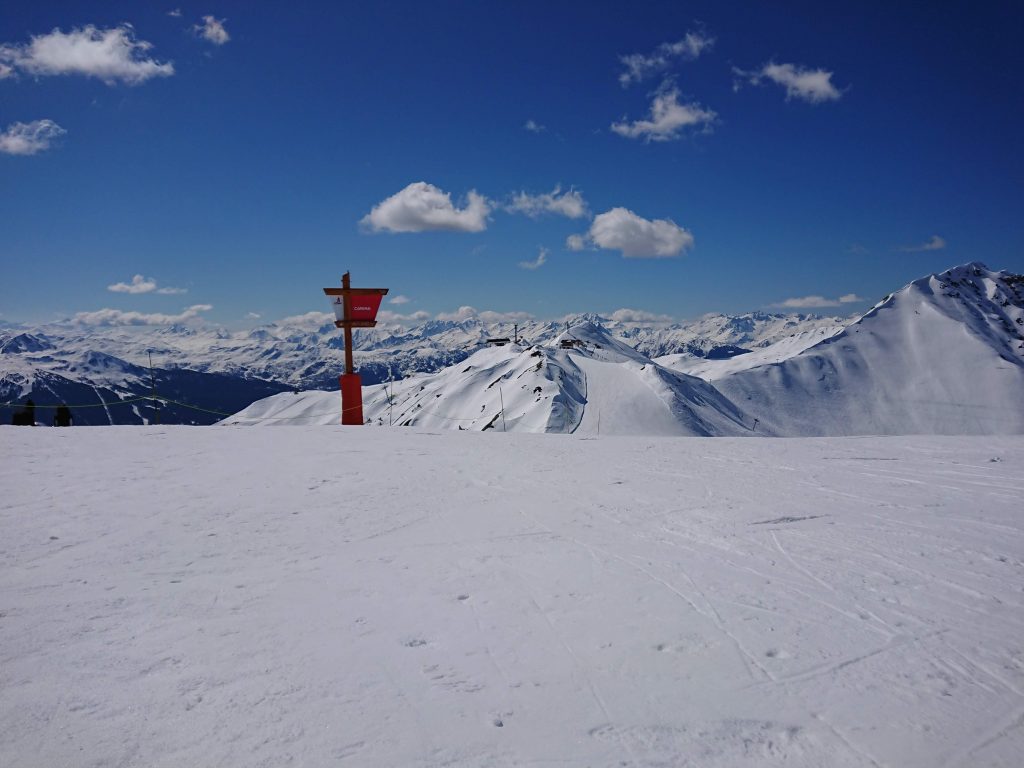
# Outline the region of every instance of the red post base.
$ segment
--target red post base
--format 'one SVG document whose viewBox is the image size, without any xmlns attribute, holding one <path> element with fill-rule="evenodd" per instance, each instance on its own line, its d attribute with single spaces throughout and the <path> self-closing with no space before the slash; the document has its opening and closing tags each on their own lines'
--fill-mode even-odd
<svg viewBox="0 0 1024 768">
<path fill-rule="evenodd" d="M 363 425 L 361 378 L 358 373 L 340 375 L 339 379 L 342 397 L 342 415 L 341 424 L 346 425 Z"/>
</svg>

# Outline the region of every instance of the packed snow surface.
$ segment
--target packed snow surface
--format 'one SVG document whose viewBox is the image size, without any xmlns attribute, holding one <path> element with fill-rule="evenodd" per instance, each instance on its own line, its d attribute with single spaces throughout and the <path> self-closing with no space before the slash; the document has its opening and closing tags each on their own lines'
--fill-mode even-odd
<svg viewBox="0 0 1024 768">
<path fill-rule="evenodd" d="M 0 428 L 5 460 L 0 463 L 0 766 L 496 766 L 1018 766 L 1024 749 L 1024 518 L 1024 441 L 1021 437 L 718 439 L 440 432 L 317 426 L 274 431 L 224 427 Z"/>
</svg>

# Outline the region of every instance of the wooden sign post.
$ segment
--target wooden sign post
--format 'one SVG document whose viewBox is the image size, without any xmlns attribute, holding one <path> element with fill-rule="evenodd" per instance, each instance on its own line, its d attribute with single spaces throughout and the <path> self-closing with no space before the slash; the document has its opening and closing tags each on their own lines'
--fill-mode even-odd
<svg viewBox="0 0 1024 768">
<path fill-rule="evenodd" d="M 363 425 L 361 378 L 354 370 L 352 342 L 352 328 L 371 328 L 376 326 L 376 318 L 383 296 L 388 293 L 388 288 L 352 288 L 350 284 L 350 272 L 343 274 L 341 288 L 324 288 L 324 293 L 330 297 L 336 297 L 332 301 L 336 316 L 335 327 L 344 329 L 345 353 L 345 372 L 339 379 L 342 398 L 342 413 L 341 424 L 346 425 Z"/>
</svg>

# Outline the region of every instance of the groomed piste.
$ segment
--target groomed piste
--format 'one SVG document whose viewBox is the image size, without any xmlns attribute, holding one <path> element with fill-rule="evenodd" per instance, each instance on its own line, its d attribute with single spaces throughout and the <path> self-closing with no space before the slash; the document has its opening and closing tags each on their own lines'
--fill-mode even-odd
<svg viewBox="0 0 1024 768">
<path fill-rule="evenodd" d="M 532 766 L 1017 766 L 1024 747 L 1024 632 L 1023 444 L 1020 437 L 914 437 L 765 440 L 480 433 L 316 426 L 287 429 L 148 427 L 49 430 L 2 427 L 0 522 L 0 765 L 175 766 L 185 765 Z"/>
</svg>

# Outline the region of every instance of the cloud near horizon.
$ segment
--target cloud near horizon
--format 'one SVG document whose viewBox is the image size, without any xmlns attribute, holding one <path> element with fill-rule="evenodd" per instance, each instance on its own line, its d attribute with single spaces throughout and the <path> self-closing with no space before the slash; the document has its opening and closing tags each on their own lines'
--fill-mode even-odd
<svg viewBox="0 0 1024 768">
<path fill-rule="evenodd" d="M 627 308 L 621 308 L 611 313 L 608 317 L 613 321 L 627 323 L 647 323 L 662 324 L 675 322 L 675 318 L 669 315 L 652 313 L 647 311 Z"/>
<path fill-rule="evenodd" d="M 840 306 L 846 304 L 861 302 L 866 300 L 853 293 L 849 293 L 834 299 L 829 299 L 821 296 L 815 295 L 787 299 L 783 301 L 769 306 L 777 308 L 800 309 L 809 308 L 832 307 Z"/>
<path fill-rule="evenodd" d="M 663 43 L 649 54 L 633 54 L 620 56 L 620 61 L 626 68 L 619 76 L 620 84 L 625 87 L 668 69 L 674 60 L 692 60 L 697 58 L 705 51 L 713 47 L 716 38 L 707 35 L 702 29 L 687 32 L 681 40 L 673 43 Z"/>
<path fill-rule="evenodd" d="M 480 232 L 486 230 L 488 214 L 492 208 L 489 200 L 472 189 L 468 194 L 466 204 L 462 209 L 453 205 L 450 194 L 429 183 L 421 181 L 412 183 L 373 207 L 359 223 L 363 228 L 372 232 L 409 233 L 431 231 Z"/>
<path fill-rule="evenodd" d="M 153 46 L 149 41 L 136 41 L 134 29 L 130 24 L 125 23 L 108 29 L 102 29 L 90 24 L 66 33 L 57 28 L 45 35 L 32 36 L 28 44 L 0 44 L 0 64 L 9 69 L 37 76 L 79 75 L 96 78 L 111 86 L 119 82 L 131 85 L 138 85 L 152 78 L 174 75 L 174 68 L 171 62 L 162 63 L 148 57 L 147 53 Z"/>
<path fill-rule="evenodd" d="M 180 313 L 176 315 L 160 313 L 143 313 L 132 311 L 124 311 L 108 308 L 90 312 L 80 312 L 73 316 L 73 321 L 85 325 L 108 326 L 133 326 L 170 325 L 179 323 L 199 317 L 200 313 L 211 310 L 214 306 L 207 304 L 197 304 L 186 308 Z"/>
<path fill-rule="evenodd" d="M 120 282 L 107 286 L 108 291 L 120 293 L 137 294 L 155 293 L 165 295 L 175 295 L 187 293 L 187 289 L 181 288 L 166 287 L 160 288 L 154 278 L 145 278 L 142 274 L 137 274 L 132 277 L 131 283 Z"/>
<path fill-rule="evenodd" d="M 789 63 L 780 64 L 770 61 L 757 70 L 747 71 L 734 67 L 733 72 L 736 77 L 733 86 L 734 91 L 739 91 L 743 80 L 753 85 L 759 85 L 766 79 L 784 88 L 786 92 L 786 100 L 797 99 L 811 103 L 818 103 L 839 100 L 843 93 L 831 83 L 833 72 L 822 69 L 810 69 Z"/>
<path fill-rule="evenodd" d="M 26 123 L 16 122 L 10 125 L 4 132 L 0 133 L 0 153 L 13 155 L 30 156 L 46 150 L 50 148 L 51 141 L 65 134 L 65 130 L 52 120 L 44 119 Z"/>
<path fill-rule="evenodd" d="M 649 119 L 628 121 L 624 118 L 621 122 L 613 123 L 610 127 L 614 133 L 627 138 L 637 138 L 649 142 L 653 141 L 661 142 L 674 140 L 680 138 L 683 130 L 691 128 L 709 131 L 717 118 L 717 113 L 709 109 L 705 109 L 695 102 L 679 104 L 680 92 L 676 87 L 662 88 L 655 95 L 651 105 Z"/>
<path fill-rule="evenodd" d="M 679 256 L 694 245 L 694 237 L 690 232 L 671 221 L 662 219 L 648 220 L 623 207 L 616 207 L 595 217 L 586 235 L 570 235 L 565 244 L 569 250 L 580 251 L 589 245 L 603 249 L 620 251 L 625 258 L 669 258 Z"/>
<path fill-rule="evenodd" d="M 471 306 L 464 305 L 454 312 L 445 312 L 439 313 L 435 316 L 435 320 L 458 322 L 477 318 L 486 323 L 507 322 L 523 321 L 533 319 L 533 315 L 526 312 L 499 312 L 488 310 L 481 311 Z"/>
<path fill-rule="evenodd" d="M 923 252 L 941 250 L 946 248 L 947 243 L 940 235 L 934 235 L 927 241 L 917 245 L 903 246 L 897 250 L 904 252 Z"/>
</svg>

